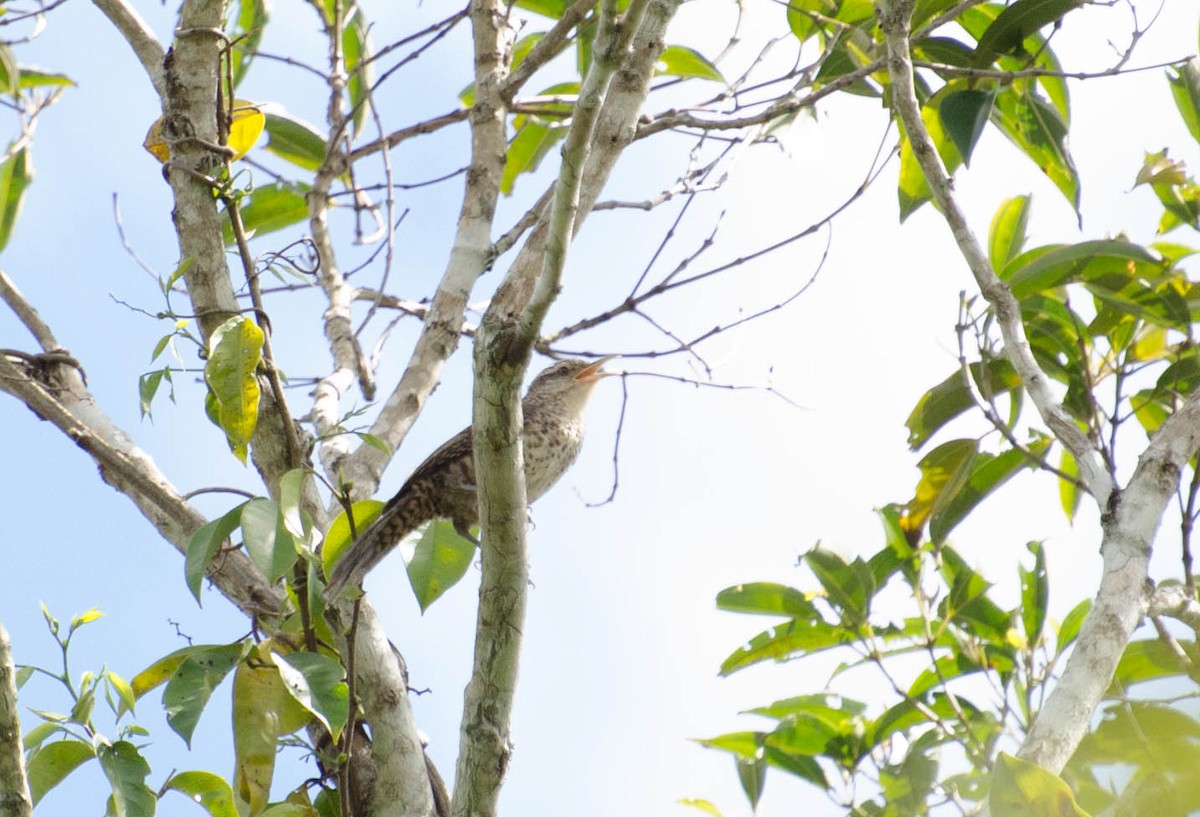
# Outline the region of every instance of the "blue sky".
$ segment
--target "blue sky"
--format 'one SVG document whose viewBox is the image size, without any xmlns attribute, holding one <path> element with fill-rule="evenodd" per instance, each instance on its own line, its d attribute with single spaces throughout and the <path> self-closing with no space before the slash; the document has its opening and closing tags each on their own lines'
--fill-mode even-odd
<svg viewBox="0 0 1200 817">
<path fill-rule="evenodd" d="M 707 352 L 721 382 L 772 383 L 802 410 L 762 392 L 703 390 L 651 378 L 630 378 L 616 502 L 589 509 L 609 492 L 621 385 L 605 381 L 590 406 L 590 437 L 580 463 L 534 510 L 532 589 L 514 731 L 516 750 L 502 804 L 504 812 L 566 810 L 581 817 L 628 813 L 683 814 L 678 797 L 710 797 L 730 815 L 745 813 L 730 760 L 687 741 L 756 724 L 737 711 L 812 689 L 823 676 L 808 665 L 757 667 L 726 680 L 715 677 L 720 661 L 764 623 L 714 611 L 721 588 L 753 579 L 803 584 L 795 558 L 820 540 L 849 554 L 868 552 L 880 543 L 874 507 L 908 496 L 916 476 L 902 423 L 918 395 L 953 369 L 957 292 L 972 285 L 931 207 L 897 226 L 893 165 L 866 199 L 834 224 L 828 260 L 816 285 L 791 308 L 715 341 Z M 202 391 L 188 376 L 178 378 L 175 405 L 159 398 L 152 421 L 139 418 L 136 386 L 155 342 L 169 328 L 114 301 L 154 312 L 162 307 L 156 284 L 122 250 L 112 214 L 116 195 L 128 240 L 163 275 L 177 263 L 168 192 L 157 164 L 140 145 L 158 110 L 152 91 L 131 53 L 92 4 L 68 3 L 50 15 L 48 31 L 18 58 L 71 76 L 80 84 L 42 117 L 34 144 L 36 177 L 15 235 L 0 262 L 84 366 L 96 397 L 183 491 L 213 485 L 258 488 L 202 414 Z M 94 605 L 107 614 L 80 634 L 72 669 L 109 667 L 128 677 L 185 641 L 225 643 L 246 635 L 247 622 L 210 591 L 199 608 L 183 587 L 182 560 L 60 434 L 8 398 L 0 400 L 0 422 L 7 431 L 0 610 L 21 663 L 53 666 L 57 656 L 40 617 L 39 600 L 63 620 Z M 1126 233 L 1149 242 L 1158 212 L 1145 189 L 1130 189 L 1144 152 L 1168 146 L 1194 170 L 1200 155 L 1174 114 L 1162 70 L 1074 85 L 1072 148 L 1084 181 L 1084 231 L 1059 195 L 1001 137 L 987 136 L 957 188 L 981 233 L 1003 198 L 1033 192 L 1035 244 Z M 724 190 L 702 201 L 669 256 L 686 256 L 726 211 L 712 264 L 777 240 L 822 217 L 857 186 L 883 133 L 884 115 L 870 100 L 841 100 L 795 126 L 778 147 L 749 152 Z M 411 671 L 416 714 L 444 776 L 452 775 L 474 618 L 475 570 L 422 617 L 413 600 L 398 557 L 374 571 L 366 585 Z M 1028 539 L 1047 539 L 1060 614 L 1088 590 L 1096 571 L 1094 513 L 1064 526 L 1051 479 L 1036 475 L 1005 489 L 995 508 L 960 528 L 954 541 L 1003 588 L 1015 580 L 1014 556 Z M 564 293 L 547 326 L 566 325 L 623 296 L 632 271 L 644 267 L 674 210 L 650 214 L 595 213 L 572 251 Z M 822 234 L 655 312 L 662 321 L 685 332 L 781 298 L 814 272 L 827 243 Z M 410 212 L 400 231 L 394 289 L 408 297 L 425 297 L 445 262 L 459 191 L 458 182 L 400 197 Z M 231 770 L 226 686 L 202 719 L 190 754 L 162 720 L 156 695 L 141 702 L 156 787 L 171 769 Z M 379 101 L 397 125 L 449 110 L 467 79 L 465 30 L 432 55 L 448 68 L 394 80 Z M 381 497 L 396 489 L 413 466 L 469 418 L 469 355 L 463 349 L 385 478 Z M 319 329 L 321 302 L 311 295 L 284 295 L 270 307 L 283 366 L 295 378 L 321 373 L 329 360 Z M 612 196 L 645 199 L 686 164 L 686 140 L 671 137 L 633 149 L 611 186 Z M 278 65 L 262 63 L 241 93 L 318 122 L 323 104 L 318 85 Z M 1143 43 L 1140 63 L 1195 52 L 1198 11 L 1176 0 Z M 406 182 L 455 168 L 465 133 L 458 130 L 394 153 L 397 178 Z M 302 3 L 278 3 L 265 49 L 316 48 L 316 22 Z M 101 813 L 105 788 L 97 768 L 43 801 L 40 816 Z M 671 39 L 716 49 L 714 20 L 728 20 L 728 5 L 704 2 L 686 5 Z M 772 817 L 825 801 L 813 790 L 774 774 L 759 813 Z M 1063 62 L 1080 53 L 1102 66 L 1111 55 L 1082 23 L 1055 38 Z M 628 321 L 582 338 L 580 345 L 598 351 L 648 344 L 647 332 Z M 381 33 L 440 13 L 430 5 L 371 3 Z M 413 327 L 402 322 L 392 339 L 380 382 L 393 383 Z M 513 219 L 549 176 L 521 180 L 499 223 Z M 0 347 L 30 349 L 30 340 L 9 315 L 0 313 Z M 21 703 L 49 711 L 67 706 L 44 685 L 31 684 Z M 174 9 L 143 1 L 137 6 L 162 36 L 171 30 Z M 683 361 L 633 362 L 629 370 L 688 373 Z M 782 34 L 782 11 L 756 6 L 763 30 Z M 239 500 L 215 494 L 196 501 L 215 516 Z M 163 814 L 200 813 L 180 799 L 162 802 Z M 280 794 L 306 772 L 283 769 Z M 1096 9 L 1095 24 L 1115 19 L 1121 9 Z M 345 247 L 344 267 L 366 251 Z M 302 412 L 305 389 L 290 393 Z"/>
</svg>

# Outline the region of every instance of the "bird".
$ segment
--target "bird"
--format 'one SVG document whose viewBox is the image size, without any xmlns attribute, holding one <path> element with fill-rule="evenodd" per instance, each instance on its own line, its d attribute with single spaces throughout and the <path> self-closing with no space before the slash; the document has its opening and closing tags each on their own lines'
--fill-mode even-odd
<svg viewBox="0 0 1200 817">
<path fill-rule="evenodd" d="M 405 537 L 426 522 L 440 518 L 450 519 L 457 533 L 475 542 L 470 530 L 479 521 L 471 427 L 467 427 L 438 448 L 418 466 L 369 527 L 352 544 L 332 568 L 325 592 L 326 600 L 336 600 L 346 588 L 360 585 L 365 575 Z M 534 378 L 522 400 L 524 465 L 527 497 L 530 504 L 546 493 L 575 461 L 582 447 L 584 429 L 583 414 L 594 386 L 602 377 L 614 375 L 601 367 L 618 356 L 612 355 L 593 361 L 571 358 L 552 363 Z"/>
</svg>

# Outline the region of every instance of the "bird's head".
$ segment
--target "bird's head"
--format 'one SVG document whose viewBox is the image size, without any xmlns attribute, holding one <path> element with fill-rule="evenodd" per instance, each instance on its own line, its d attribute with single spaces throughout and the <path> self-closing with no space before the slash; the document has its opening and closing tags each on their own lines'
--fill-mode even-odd
<svg viewBox="0 0 1200 817">
<path fill-rule="evenodd" d="M 595 361 L 588 361 L 580 359 L 567 359 L 556 362 L 539 373 L 531 383 L 526 397 L 535 401 L 567 401 L 581 409 L 591 392 L 593 386 L 602 378 L 615 373 L 603 371 L 603 365 L 619 356 L 611 355 Z"/>
</svg>

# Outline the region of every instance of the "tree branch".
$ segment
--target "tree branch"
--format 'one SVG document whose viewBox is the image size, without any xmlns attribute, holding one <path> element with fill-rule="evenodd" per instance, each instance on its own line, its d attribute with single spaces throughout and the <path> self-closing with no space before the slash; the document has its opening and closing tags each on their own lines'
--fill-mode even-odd
<svg viewBox="0 0 1200 817">
<path fill-rule="evenodd" d="M 1071 453 L 1079 465 L 1081 480 L 1102 509 L 1106 506 L 1113 488 L 1112 479 L 1095 447 L 1050 392 L 1049 380 L 1034 358 L 1022 325 L 1019 305 L 1007 285 L 997 276 L 952 192 L 952 183 L 922 120 L 913 82 L 913 71 L 908 36 L 913 0 L 882 0 L 878 7 L 881 28 L 885 32 L 888 50 L 887 66 L 893 85 L 893 105 L 938 205 L 981 292 L 994 311 L 1004 339 L 1004 350 L 1045 423 Z"/>
<path fill-rule="evenodd" d="M 378 775 L 374 786 L 371 814 L 375 817 L 428 817 L 434 813 L 433 793 L 422 746 L 407 692 L 407 677 L 398 654 L 393 649 L 382 626 L 370 605 L 361 603 L 356 631 L 355 662 L 356 696 L 368 715 L 371 727 L 371 749 Z"/>
<path fill-rule="evenodd" d="M 14 663 L 9 635 L 2 622 L 0 622 L 0 813 L 9 817 L 33 817 L 32 802 L 24 765 L 24 753 L 18 713 Z"/>
<path fill-rule="evenodd" d="M 1002 332 L 1005 351 L 1044 421 L 1078 462 L 1082 480 L 1102 510 L 1103 536 L 1101 547 L 1104 575 L 1061 678 L 1044 703 L 1018 753 L 1020 757 L 1058 773 L 1076 749 L 1106 691 L 1126 644 L 1145 612 L 1149 593 L 1148 568 L 1153 539 L 1167 502 L 1177 489 L 1183 466 L 1200 445 L 1200 395 L 1194 395 L 1156 431 L 1124 491 L 1117 489 L 1098 451 L 1050 394 L 1047 377 L 1036 364 L 1025 336 L 1018 304 L 1009 289 L 996 275 L 953 196 L 951 183 L 922 121 L 914 91 L 908 37 L 912 0 L 882 0 L 877 9 L 888 47 L 888 68 L 893 84 L 893 103 L 936 201 L 980 289 L 994 311 Z"/>
<path fill-rule="evenodd" d="M 1200 446 L 1200 393 L 1194 394 L 1155 432 L 1125 490 L 1114 492 L 1103 516 L 1104 535 L 1101 546 L 1103 573 L 1100 586 L 1060 679 L 1047 698 L 1018 753 L 1021 757 L 1057 773 L 1066 764 L 1090 725 L 1091 716 L 1103 698 L 1130 637 L 1146 613 L 1152 597 L 1148 570 L 1154 537 L 1168 501 L 1177 489 L 1184 465 Z M 1162 604 L 1163 596 L 1158 596 L 1155 603 Z"/>
<path fill-rule="evenodd" d="M 511 752 L 510 729 L 528 581 L 526 558 L 525 486 L 521 443 L 522 415 L 518 389 L 546 309 L 557 293 L 569 242 L 596 199 L 618 155 L 632 138 L 633 126 L 648 89 L 654 60 L 662 50 L 662 34 L 677 5 L 676 0 L 633 0 L 623 21 L 616 18 L 616 0 L 603 0 L 596 45 L 566 142 L 552 206 L 531 234 L 486 311 L 475 341 L 474 447 L 482 534 L 482 570 L 473 669 L 466 691 L 451 813 L 457 817 L 493 814 Z"/>
<path fill-rule="evenodd" d="M 161 535 L 185 555 L 191 534 L 207 521 L 184 500 L 148 456 L 99 408 L 73 368 L 62 364 L 43 383 L 6 358 L 0 355 L 0 389 L 16 397 L 40 418 L 52 423 L 97 463 L 103 480 L 130 498 Z M 252 619 L 273 618 L 283 609 L 282 594 L 265 580 L 243 552 L 229 552 L 211 562 L 207 575 L 221 593 Z"/>
<path fill-rule="evenodd" d="M 370 430 L 393 451 L 399 447 L 439 380 L 445 363 L 457 348 L 471 287 L 493 262 L 491 235 L 507 147 L 505 127 L 506 108 L 499 93 L 506 73 L 512 33 L 504 23 L 505 13 L 501 4 L 476 0 L 470 10 L 474 33 L 476 100 L 468 115 L 471 128 L 471 161 L 465 177 L 464 193 L 449 261 L 426 313 L 424 325 L 402 377 L 386 400 Z M 391 456 L 370 445 L 362 444 L 352 452 L 326 462 L 327 469 L 332 463 L 347 482 L 353 482 L 355 498 L 373 495 Z M 494 18 L 494 22 L 483 23 L 484 17 Z"/>
</svg>

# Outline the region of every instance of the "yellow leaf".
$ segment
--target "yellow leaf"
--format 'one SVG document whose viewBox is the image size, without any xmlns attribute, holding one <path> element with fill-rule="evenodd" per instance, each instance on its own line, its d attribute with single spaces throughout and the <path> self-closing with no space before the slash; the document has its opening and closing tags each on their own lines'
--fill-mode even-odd
<svg viewBox="0 0 1200 817">
<path fill-rule="evenodd" d="M 251 149 L 260 137 L 265 127 L 265 116 L 254 103 L 235 98 L 232 112 L 230 130 L 227 141 L 228 147 L 234 151 L 233 160 L 239 159 Z M 158 117 L 150 126 L 143 144 L 144 148 L 163 164 L 170 159 L 170 149 L 162 135 L 162 117 Z"/>
<path fill-rule="evenodd" d="M 162 117 L 160 117 L 153 122 L 148 131 L 143 144 L 144 148 L 163 164 L 170 158 L 169 148 L 162 137 L 161 131 Z"/>
<path fill-rule="evenodd" d="M 265 126 L 265 115 L 249 101 L 235 99 L 230 128 L 227 142 L 229 147 L 236 152 L 232 159 L 237 160 L 246 154 L 254 145 L 260 137 Z"/>
</svg>

